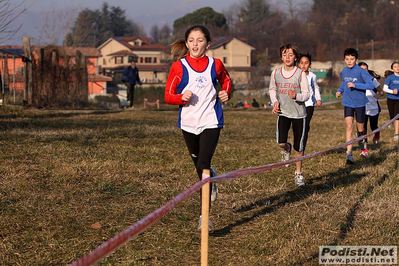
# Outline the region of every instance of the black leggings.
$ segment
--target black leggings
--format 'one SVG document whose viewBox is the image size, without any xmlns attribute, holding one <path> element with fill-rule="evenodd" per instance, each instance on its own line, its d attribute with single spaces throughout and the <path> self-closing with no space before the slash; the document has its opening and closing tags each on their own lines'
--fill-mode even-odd
<svg viewBox="0 0 399 266">
<path fill-rule="evenodd" d="M 371 131 L 373 131 L 378 128 L 378 122 L 379 114 L 372 116 L 365 115 L 364 130 L 364 134 L 367 134 L 367 128 L 368 120 L 370 120 L 370 127 Z M 367 138 L 366 141 L 367 143 Z"/>
<path fill-rule="evenodd" d="M 202 178 L 202 173 L 203 169 L 210 169 L 211 165 L 211 161 L 217 145 L 220 133 L 220 127 L 215 129 L 207 129 L 198 135 L 193 134 L 182 130 L 183 134 L 188 150 L 193 161 L 198 175 L 200 181 Z"/>
<path fill-rule="evenodd" d="M 305 126 L 304 143 L 304 150 L 305 150 L 308 138 L 308 134 L 310 129 L 310 122 L 312 118 L 314 111 L 314 106 L 308 106 L 307 108 L 306 106 L 307 117 L 306 115 Z"/>
<path fill-rule="evenodd" d="M 198 135 L 193 134 L 182 130 L 183 134 L 188 150 L 193 161 L 200 181 L 202 179 L 202 173 L 203 169 L 210 169 L 211 165 L 211 161 L 217 145 L 220 134 L 221 128 L 217 128 L 215 129 L 207 129 Z M 202 188 L 200 191 L 201 199 L 202 197 Z M 210 186 L 210 194 L 211 192 L 212 185 Z M 211 201 L 209 203 L 211 206 Z"/>
</svg>

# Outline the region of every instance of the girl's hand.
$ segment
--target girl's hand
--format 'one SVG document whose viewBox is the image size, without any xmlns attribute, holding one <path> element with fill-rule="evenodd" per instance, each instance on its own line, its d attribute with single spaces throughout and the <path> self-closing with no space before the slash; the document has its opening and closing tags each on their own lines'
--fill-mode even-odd
<svg viewBox="0 0 399 266">
<path fill-rule="evenodd" d="M 229 100 L 229 96 L 227 92 L 223 90 L 219 91 L 218 95 L 219 99 L 223 102 L 225 102 Z"/>
<path fill-rule="evenodd" d="M 341 96 L 341 92 L 337 91 L 336 94 L 336 98 L 339 98 Z"/>
<path fill-rule="evenodd" d="M 281 112 L 280 108 L 279 107 L 279 103 L 277 100 L 273 105 L 272 114 L 277 114 Z"/>
<path fill-rule="evenodd" d="M 396 94 L 394 95 L 398 94 L 398 89 L 394 89 L 393 92 L 393 94 Z"/>
<path fill-rule="evenodd" d="M 318 107 L 322 106 L 322 101 L 321 100 L 317 100 L 316 103 L 316 104 Z"/>
<path fill-rule="evenodd" d="M 193 95 L 194 94 L 190 91 L 185 91 L 182 96 L 182 101 L 187 102 L 190 100 Z"/>
</svg>

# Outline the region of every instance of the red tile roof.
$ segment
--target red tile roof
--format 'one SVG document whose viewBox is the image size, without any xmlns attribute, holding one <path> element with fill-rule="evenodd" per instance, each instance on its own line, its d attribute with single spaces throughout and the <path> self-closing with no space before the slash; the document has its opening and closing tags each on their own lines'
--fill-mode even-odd
<svg viewBox="0 0 399 266">
<path fill-rule="evenodd" d="M 161 51 L 167 51 L 169 48 L 160 43 L 158 43 L 154 40 L 152 38 L 142 37 L 129 37 L 124 36 L 120 37 L 111 37 L 131 50 L 135 50 L 146 51 L 150 50 Z M 137 46 L 129 44 L 129 42 L 133 42 L 136 40 L 141 40 L 143 45 Z"/>
</svg>

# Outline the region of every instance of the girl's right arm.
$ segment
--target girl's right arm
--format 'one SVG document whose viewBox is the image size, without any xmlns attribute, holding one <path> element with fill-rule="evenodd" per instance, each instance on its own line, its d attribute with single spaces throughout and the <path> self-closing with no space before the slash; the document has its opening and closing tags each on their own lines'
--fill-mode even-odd
<svg viewBox="0 0 399 266">
<path fill-rule="evenodd" d="M 386 84 L 384 84 L 383 91 L 384 91 L 391 94 L 397 94 L 398 89 L 397 91 L 397 89 L 393 90 L 389 89 L 389 86 Z"/>
<path fill-rule="evenodd" d="M 275 80 L 275 74 L 276 70 L 273 70 L 271 75 L 269 87 L 269 92 L 271 101 L 274 105 L 278 100 L 277 99 L 277 88 Z"/>
<path fill-rule="evenodd" d="M 166 103 L 174 105 L 181 105 L 186 103 L 186 102 L 182 100 L 182 98 L 183 94 L 178 94 L 177 90 L 177 86 L 180 82 L 182 77 L 183 72 L 181 63 L 182 62 L 178 61 L 173 64 L 169 73 L 168 78 L 166 83 L 165 92 L 164 98 Z"/>
<path fill-rule="evenodd" d="M 391 79 L 390 81 L 389 75 L 388 77 L 385 81 L 383 88 L 383 92 L 384 91 L 387 93 L 394 94 L 394 90 L 390 89 L 389 86 Z"/>
</svg>

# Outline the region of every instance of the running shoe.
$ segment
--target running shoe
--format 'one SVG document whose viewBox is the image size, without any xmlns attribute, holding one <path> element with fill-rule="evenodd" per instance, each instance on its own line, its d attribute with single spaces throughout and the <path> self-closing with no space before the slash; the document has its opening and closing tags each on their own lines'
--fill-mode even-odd
<svg viewBox="0 0 399 266">
<path fill-rule="evenodd" d="M 380 132 L 376 132 L 373 138 L 373 143 L 375 144 L 379 143 L 380 136 Z"/>
<path fill-rule="evenodd" d="M 295 172 L 295 182 L 296 186 L 301 187 L 301 186 L 305 186 L 304 177 L 303 179 L 303 175 L 304 174 L 300 173 Z"/>
<path fill-rule="evenodd" d="M 197 229 L 200 230 L 201 230 L 202 224 L 202 215 L 200 215 L 199 220 L 198 226 Z M 209 222 L 208 230 L 211 231 L 213 230 L 212 227 L 213 229 L 213 225 L 210 219 Z"/>
<path fill-rule="evenodd" d="M 292 145 L 289 143 L 287 143 L 287 144 L 289 148 L 287 152 L 284 148 L 281 152 L 282 156 L 282 162 L 283 162 L 287 161 L 291 159 L 291 153 Z M 287 167 L 290 165 L 288 164 L 284 165 Z"/>
<path fill-rule="evenodd" d="M 212 187 L 211 194 L 211 202 L 213 202 L 217 200 L 218 194 L 218 188 L 216 184 L 217 183 L 211 183 L 211 189 Z M 213 177 L 217 176 L 217 172 L 216 172 L 215 168 L 211 167 L 210 170 L 211 177 Z"/>
<path fill-rule="evenodd" d="M 364 140 L 359 141 L 359 147 L 362 151 L 366 149 L 367 149 L 367 144 L 366 139 L 362 139 Z"/>
<path fill-rule="evenodd" d="M 365 157 L 368 158 L 369 154 L 368 153 L 368 149 L 367 148 L 363 150 L 362 151 L 360 155 Z"/>
<path fill-rule="evenodd" d="M 346 164 L 354 164 L 354 161 L 353 156 L 350 152 L 348 155 L 347 153 L 346 160 Z"/>
<path fill-rule="evenodd" d="M 397 141 L 395 142 L 399 141 L 399 135 L 397 134 L 395 134 L 394 137 L 394 141 Z"/>
</svg>

